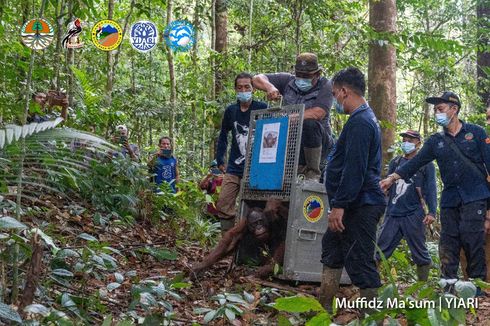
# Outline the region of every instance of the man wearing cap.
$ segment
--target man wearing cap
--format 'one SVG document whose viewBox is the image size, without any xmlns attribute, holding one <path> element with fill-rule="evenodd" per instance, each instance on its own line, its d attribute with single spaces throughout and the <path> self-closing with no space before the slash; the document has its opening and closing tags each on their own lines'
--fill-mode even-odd
<svg viewBox="0 0 490 326">
<path fill-rule="evenodd" d="M 327 157 L 327 150 L 331 147 L 332 143 L 330 121 L 330 109 L 332 102 L 332 89 L 330 81 L 326 78 L 321 76 L 321 68 L 318 64 L 318 60 L 316 55 L 312 53 L 303 53 L 297 56 L 294 75 L 287 73 L 263 74 L 256 75 L 253 80 L 254 87 L 267 93 L 268 100 L 277 100 L 282 96 L 284 105 L 299 104 L 304 104 L 305 108 L 299 165 L 298 172 L 304 174 L 307 179 L 319 180 L 321 171 L 320 166 L 323 158 Z"/>
<path fill-rule="evenodd" d="M 484 244 L 485 231 L 490 231 L 490 218 L 487 209 L 487 200 L 490 196 L 490 192 L 487 185 L 487 177 L 486 167 L 490 167 L 490 140 L 487 136 L 485 130 L 479 126 L 462 121 L 458 117 L 461 106 L 459 98 L 454 92 L 445 92 L 439 97 L 428 97 L 425 102 L 434 105 L 435 119 L 437 123 L 443 127 L 443 131 L 430 136 L 416 156 L 379 183 L 382 189 L 387 190 L 399 179 L 404 179 L 406 183 L 421 168 L 433 160 L 437 161 L 444 186 L 441 197 L 441 234 L 439 246 L 441 265 L 442 279 L 447 284 L 446 291 L 453 291 L 453 285 L 458 278 L 459 254 L 462 248 L 468 261 L 467 271 L 470 278 L 486 279 L 486 270 Z"/>
<path fill-rule="evenodd" d="M 119 125 L 116 127 L 116 131 L 113 135 L 113 142 L 121 146 L 120 152 L 116 153 L 112 153 L 114 157 L 120 154 L 125 157 L 129 156 L 132 160 L 137 161 L 139 158 L 139 150 L 138 146 L 134 144 L 130 144 L 128 140 L 128 128 L 124 125 Z"/>
<path fill-rule="evenodd" d="M 417 276 L 419 281 L 427 281 L 431 264 L 431 259 L 425 241 L 425 225 L 429 225 L 434 221 L 437 208 L 437 194 L 435 170 L 434 164 L 430 162 L 414 174 L 407 183 L 402 179 L 397 180 L 395 184 L 390 188 L 388 205 L 378 239 L 378 246 L 386 259 L 390 257 L 403 237 L 407 241 L 412 257 L 413 262 L 417 265 Z M 402 140 L 401 149 L 405 155 L 396 157 L 389 164 L 388 173 L 390 174 L 411 160 L 417 153 L 421 144 L 421 135 L 416 131 L 408 130 L 400 134 Z M 425 202 L 428 207 L 428 214 L 425 213 Z M 380 256 L 377 252 L 376 259 L 380 262 Z"/>
</svg>

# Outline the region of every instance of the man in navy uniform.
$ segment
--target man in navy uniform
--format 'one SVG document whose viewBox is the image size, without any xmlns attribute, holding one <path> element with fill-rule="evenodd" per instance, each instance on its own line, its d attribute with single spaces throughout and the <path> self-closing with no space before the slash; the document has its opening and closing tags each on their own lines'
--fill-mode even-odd
<svg viewBox="0 0 490 326">
<path fill-rule="evenodd" d="M 459 257 L 460 249 L 464 251 L 468 262 L 467 271 L 470 278 L 476 278 L 485 279 L 486 275 L 485 252 L 484 253 L 485 231 L 490 231 L 490 216 L 487 210 L 487 200 L 490 196 L 490 192 L 487 185 L 487 167 L 490 167 L 490 141 L 484 129 L 479 126 L 462 121 L 458 117 L 461 106 L 460 98 L 453 92 L 445 92 L 439 97 L 428 97 L 425 102 L 434 105 L 435 119 L 437 123 L 443 127 L 443 132 L 432 135 L 425 143 L 417 155 L 407 163 L 396 170 L 380 183 L 382 189 L 387 190 L 396 180 L 401 179 L 407 181 L 423 166 L 434 160 L 437 161 L 444 186 L 441 197 L 441 233 L 439 247 L 442 277 L 446 282 L 448 291 L 452 291 L 452 286 L 458 278 Z"/>
<path fill-rule="evenodd" d="M 334 105 L 337 112 L 349 115 L 349 118 L 344 126 L 326 170 L 326 189 L 330 200 L 331 212 L 328 217 L 328 228 L 322 240 L 322 262 L 324 266 L 320 291 L 320 301 L 325 308 L 331 311 L 333 299 L 338 289 L 343 266 L 355 286 L 360 287 L 360 296 L 369 301 L 377 296 L 377 290 L 381 285 L 380 278 L 374 257 L 377 225 L 385 209 L 385 197 L 379 186 L 382 160 L 381 133 L 377 119 L 364 97 L 366 87 L 364 75 L 356 68 L 347 68 L 337 73 L 333 78 L 333 89 Z M 362 314 L 370 311 L 363 309 Z"/>
<path fill-rule="evenodd" d="M 407 241 L 413 261 L 417 267 L 417 276 L 419 281 L 427 281 L 432 262 L 425 241 L 425 226 L 431 224 L 435 219 L 437 207 L 437 191 L 435 169 L 434 164 L 431 162 L 424 166 L 407 182 L 401 178 L 390 188 L 387 208 L 378 239 L 378 246 L 386 259 L 390 257 L 403 237 Z M 408 130 L 400 134 L 403 141 L 400 147 L 405 155 L 396 157 L 389 163 L 388 174 L 392 173 L 398 168 L 410 161 L 417 153 L 421 146 L 421 136 L 417 131 Z M 377 252 L 376 259 L 380 261 L 380 256 Z M 428 212 L 425 212 L 425 204 L 427 204 Z"/>
</svg>

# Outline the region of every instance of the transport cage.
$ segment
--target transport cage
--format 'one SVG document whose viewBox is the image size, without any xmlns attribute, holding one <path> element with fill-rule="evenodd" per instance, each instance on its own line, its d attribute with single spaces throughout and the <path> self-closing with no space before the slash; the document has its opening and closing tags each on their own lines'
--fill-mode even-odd
<svg viewBox="0 0 490 326">
<path fill-rule="evenodd" d="M 289 203 L 289 212 L 287 228 L 285 257 L 283 267 L 283 272 L 278 278 L 289 280 L 320 282 L 323 267 L 321 263 L 321 243 L 322 237 L 327 228 L 328 200 L 324 185 L 313 181 L 305 181 L 298 179 L 297 172 L 300 150 L 304 110 L 304 104 L 299 104 L 262 110 L 252 111 L 251 116 L 243 177 L 241 183 L 239 198 L 240 202 L 239 216 L 245 216 L 252 207 L 264 207 L 267 200 L 273 198 Z M 244 263 L 255 260 L 257 253 L 253 248 L 254 244 L 247 241 L 242 241 L 236 257 L 237 263 Z M 264 144 L 270 133 L 277 135 L 275 150 L 270 151 Z M 344 270 L 341 283 L 351 284 Z"/>
<path fill-rule="evenodd" d="M 290 201 L 287 233 L 286 240 L 286 248 L 283 266 L 283 273 L 279 277 L 283 279 L 291 280 L 315 282 L 321 282 L 323 266 L 321 262 L 322 246 L 322 238 L 327 229 L 327 218 L 329 209 L 328 198 L 326 193 L 324 184 L 313 181 L 305 180 L 297 180 L 293 188 Z M 342 275 L 341 284 L 350 284 L 351 282 L 344 268 Z"/>
</svg>

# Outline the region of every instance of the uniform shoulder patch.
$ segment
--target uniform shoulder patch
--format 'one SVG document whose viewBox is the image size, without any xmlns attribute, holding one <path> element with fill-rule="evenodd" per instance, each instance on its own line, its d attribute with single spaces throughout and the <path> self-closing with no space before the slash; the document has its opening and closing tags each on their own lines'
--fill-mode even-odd
<svg viewBox="0 0 490 326">
<path fill-rule="evenodd" d="M 487 144 L 490 144 L 490 139 L 488 136 L 485 140 L 486 145 Z"/>
</svg>

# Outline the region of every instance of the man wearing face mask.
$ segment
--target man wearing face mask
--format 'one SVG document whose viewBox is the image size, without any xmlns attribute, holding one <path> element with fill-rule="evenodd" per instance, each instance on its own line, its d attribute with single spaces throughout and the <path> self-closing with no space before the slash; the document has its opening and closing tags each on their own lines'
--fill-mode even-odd
<svg viewBox="0 0 490 326">
<path fill-rule="evenodd" d="M 349 118 L 343 128 L 326 169 L 326 188 L 330 202 L 331 211 L 328 217 L 328 227 L 322 239 L 322 255 L 323 271 L 320 292 L 320 303 L 331 312 L 333 299 L 338 290 L 343 266 L 355 286 L 360 287 L 360 297 L 369 301 L 377 296 L 377 290 L 381 284 L 374 257 L 375 249 L 377 224 L 386 207 L 385 197 L 379 186 L 382 159 L 381 150 L 381 133 L 378 121 L 364 97 L 366 86 L 363 73 L 356 68 L 346 68 L 335 75 L 332 80 L 333 87 L 332 94 L 338 111 L 347 114 Z M 363 314 L 371 311 L 363 310 Z"/>
<path fill-rule="evenodd" d="M 319 66 L 317 56 L 312 53 L 302 53 L 296 57 L 295 71 L 295 75 L 287 73 L 263 74 L 256 75 L 253 80 L 254 87 L 267 92 L 267 96 L 268 100 L 278 100 L 282 95 L 283 101 L 283 105 L 300 104 L 304 104 L 305 106 L 300 156 L 299 160 L 298 173 L 304 174 L 306 178 L 318 181 L 321 173 L 320 168 L 323 158 L 327 158 L 327 153 L 333 143 L 331 135 L 330 116 L 330 108 L 332 103 L 331 84 L 327 78 L 321 76 L 321 67 Z"/>
<path fill-rule="evenodd" d="M 428 97 L 425 102 L 434 105 L 435 119 L 437 123 L 443 127 L 443 132 L 430 136 L 416 156 L 380 182 L 382 189 L 387 190 L 397 179 L 403 179 L 407 182 L 420 168 L 433 160 L 437 161 L 444 186 L 441 197 L 440 205 L 441 209 L 441 232 L 439 248 L 442 278 L 446 286 L 446 291 L 453 291 L 453 286 L 458 277 L 459 257 L 460 250 L 463 249 L 468 262 L 467 272 L 469 277 L 485 279 L 486 271 L 484 244 L 485 232 L 490 232 L 490 213 L 487 209 L 487 200 L 490 196 L 490 192 L 487 185 L 487 167 L 490 167 L 490 141 L 484 129 L 479 126 L 461 121 L 458 116 L 461 106 L 460 98 L 454 92 L 445 92 L 439 97 Z"/>
<path fill-rule="evenodd" d="M 258 110 L 267 108 L 267 104 L 262 102 L 251 99 L 253 90 L 252 81 L 253 76 L 248 73 L 241 73 L 235 77 L 235 88 L 237 101 L 226 108 L 222 121 L 217 147 L 216 159 L 219 169 L 225 173 L 225 156 L 228 145 L 228 135 L 231 131 L 231 144 L 226 171 L 222 181 L 221 190 L 216 206 L 221 225 L 221 229 L 223 233 L 233 227 L 236 213 L 236 200 L 239 192 L 241 179 L 243 174 L 248 137 L 250 117 L 253 110 Z"/>
<path fill-rule="evenodd" d="M 391 187 L 389 193 L 388 205 L 378 239 L 378 246 L 386 259 L 390 257 L 403 237 L 407 241 L 412 257 L 413 262 L 417 265 L 417 275 L 419 281 L 427 281 L 431 264 L 431 259 L 425 241 L 425 225 L 429 225 L 434 221 L 437 208 L 437 194 L 435 170 L 434 164 L 431 162 L 424 166 L 407 182 L 401 179 L 397 180 L 396 184 Z M 404 138 L 401 146 L 404 156 L 395 157 L 389 164 L 388 173 L 390 174 L 411 160 L 417 153 L 421 144 L 421 136 L 417 131 L 409 130 L 399 135 Z M 381 259 L 379 253 L 375 253 L 378 263 Z M 425 203 L 428 207 L 428 214 L 425 213 Z"/>
<path fill-rule="evenodd" d="M 168 183 L 175 194 L 177 190 L 176 185 L 179 180 L 178 162 L 172 153 L 172 141 L 170 137 L 165 136 L 160 138 L 159 143 L 159 149 L 150 159 L 148 163 L 149 168 L 151 173 L 154 174 L 154 181 L 158 187 L 164 182 Z"/>
</svg>

